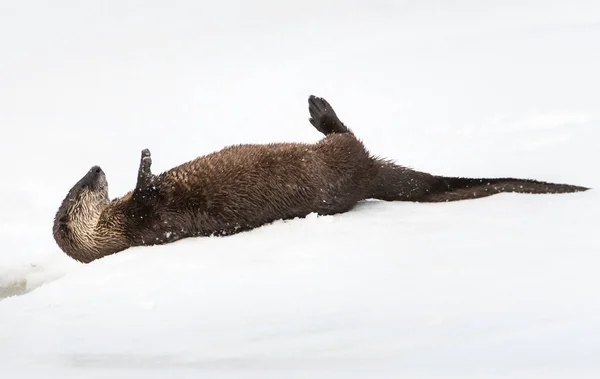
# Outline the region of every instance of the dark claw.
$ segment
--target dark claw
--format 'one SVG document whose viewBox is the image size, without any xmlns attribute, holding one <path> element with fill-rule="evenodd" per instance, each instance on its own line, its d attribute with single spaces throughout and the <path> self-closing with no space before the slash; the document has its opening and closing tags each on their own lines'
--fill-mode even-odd
<svg viewBox="0 0 600 379">
<path fill-rule="evenodd" d="M 140 172 L 142 171 L 150 173 L 150 169 L 151 163 L 152 163 L 150 150 L 146 148 L 142 150 L 141 157 L 140 168 Z"/>
</svg>

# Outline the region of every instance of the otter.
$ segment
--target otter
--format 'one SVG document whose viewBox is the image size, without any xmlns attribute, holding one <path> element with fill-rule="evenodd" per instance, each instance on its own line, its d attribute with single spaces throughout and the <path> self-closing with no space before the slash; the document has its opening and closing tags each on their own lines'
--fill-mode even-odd
<svg viewBox="0 0 600 379">
<path fill-rule="evenodd" d="M 233 235 L 279 220 L 305 217 L 309 214 L 332 215 L 350 211 L 359 201 L 371 198 L 386 201 L 445 202 L 480 198 L 503 192 L 539 194 L 571 193 L 590 189 L 585 187 L 514 178 L 467 178 L 440 176 L 418 171 L 372 155 L 355 135 L 338 117 L 331 105 L 323 98 L 310 95 L 308 99 L 309 121 L 324 137 L 316 143 L 282 143 L 233 145 L 195 159 L 158 174 L 151 172 L 152 157 L 149 149 L 142 150 L 135 188 L 122 197 L 110 200 L 106 175 L 99 166 L 93 166 L 70 190 L 55 215 L 53 229 L 54 239 L 63 252 L 79 262 L 88 263 L 131 247 L 165 244 L 189 237 Z"/>
</svg>

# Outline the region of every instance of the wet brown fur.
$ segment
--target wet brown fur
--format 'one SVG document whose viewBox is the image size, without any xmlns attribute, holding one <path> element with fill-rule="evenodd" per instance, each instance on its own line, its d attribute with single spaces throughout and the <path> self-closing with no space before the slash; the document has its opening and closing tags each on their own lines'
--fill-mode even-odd
<svg viewBox="0 0 600 379">
<path fill-rule="evenodd" d="M 441 202 L 479 198 L 502 192 L 539 193 L 561 193 L 583 191 L 585 187 L 509 178 L 491 179 L 454 178 L 431 175 L 400 166 L 389 161 L 372 156 L 350 130 L 342 123 L 325 99 L 309 96 L 310 123 L 326 136 L 315 144 L 295 143 L 251 144 L 231 146 L 188 162 L 157 175 L 150 172 L 151 159 L 149 150 L 142 151 L 136 188 L 122 197 L 109 202 L 105 173 L 95 165 L 69 192 L 55 215 L 53 234 L 58 245 L 68 256 L 85 263 L 136 246 L 163 244 L 189 237 L 216 235 L 229 235 L 249 230 L 276 220 L 303 217 L 311 213 L 329 215 L 350 211 L 358 201 L 369 198 L 391 201 Z"/>
</svg>

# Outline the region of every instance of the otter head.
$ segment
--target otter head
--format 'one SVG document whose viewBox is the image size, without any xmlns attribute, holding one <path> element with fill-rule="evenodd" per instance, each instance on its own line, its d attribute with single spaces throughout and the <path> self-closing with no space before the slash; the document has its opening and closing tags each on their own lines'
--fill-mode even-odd
<svg viewBox="0 0 600 379">
<path fill-rule="evenodd" d="M 80 261 L 85 261 L 87 256 L 95 253 L 98 249 L 97 228 L 98 222 L 103 211 L 109 205 L 108 186 L 105 174 L 99 166 L 94 166 L 71 188 L 55 215 L 53 231 L 55 240 L 61 249 L 68 255 Z"/>
</svg>

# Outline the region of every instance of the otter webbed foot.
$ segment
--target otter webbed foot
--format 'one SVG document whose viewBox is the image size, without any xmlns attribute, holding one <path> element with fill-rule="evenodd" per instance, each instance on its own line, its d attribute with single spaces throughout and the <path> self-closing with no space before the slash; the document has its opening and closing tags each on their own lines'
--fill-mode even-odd
<svg viewBox="0 0 600 379">
<path fill-rule="evenodd" d="M 325 135 L 336 133 L 346 133 L 350 131 L 339 119 L 332 107 L 324 98 L 317 97 L 313 95 L 310 95 L 308 100 L 310 117 L 309 122 L 319 131 Z"/>
<path fill-rule="evenodd" d="M 142 149 L 141 156 L 137 179 L 136 190 L 141 191 L 150 189 L 153 185 L 154 180 L 154 176 L 151 171 L 151 166 L 152 162 L 151 158 L 151 154 L 149 149 Z"/>
</svg>

